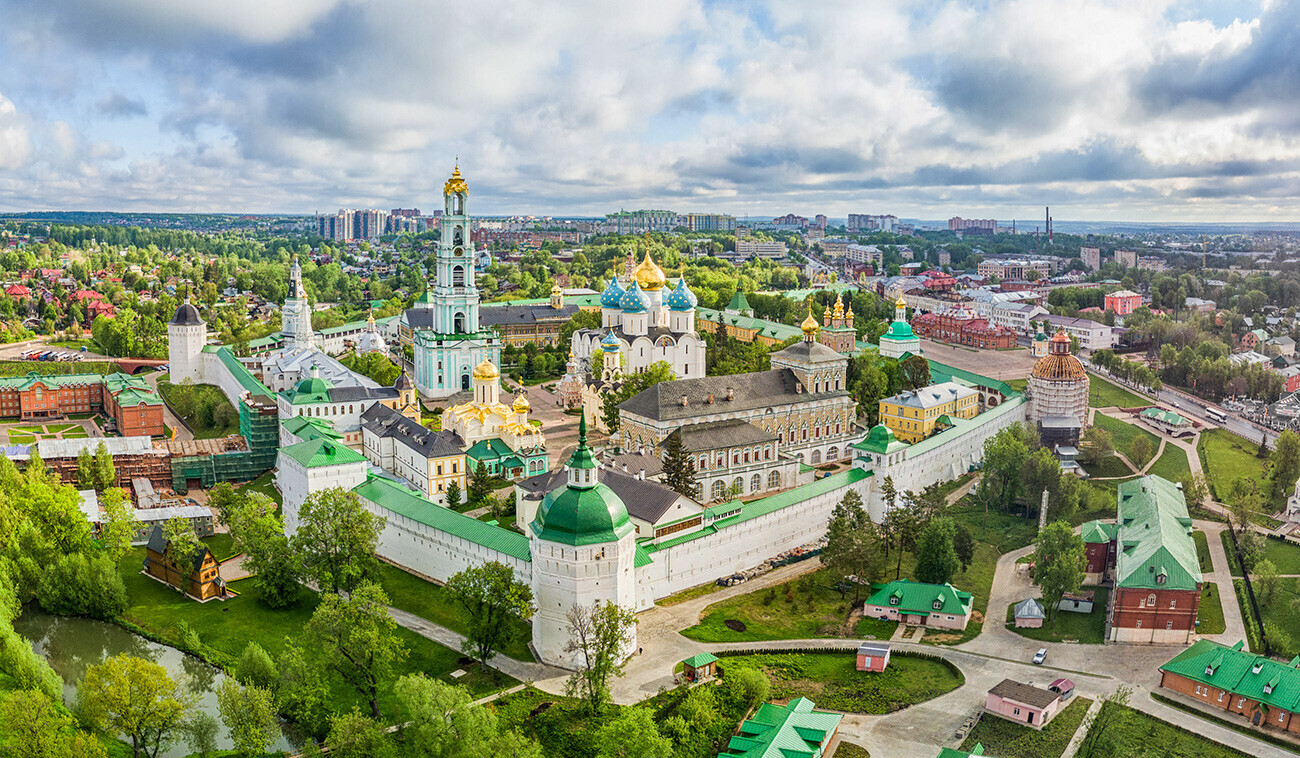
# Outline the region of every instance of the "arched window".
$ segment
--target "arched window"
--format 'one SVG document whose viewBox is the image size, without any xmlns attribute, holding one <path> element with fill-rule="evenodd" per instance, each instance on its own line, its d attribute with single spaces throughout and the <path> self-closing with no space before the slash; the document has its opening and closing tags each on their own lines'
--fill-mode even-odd
<svg viewBox="0 0 1300 758">
<path fill-rule="evenodd" d="M 779 471 L 773 470 L 768 477 L 768 489 L 776 489 L 781 487 L 781 476 Z"/>
<path fill-rule="evenodd" d="M 749 450 L 744 451 L 744 462 L 748 464 L 751 460 L 751 454 Z"/>
<path fill-rule="evenodd" d="M 753 493 L 760 491 L 762 484 L 762 479 L 760 474 L 756 473 L 752 475 L 750 483 L 750 492 Z"/>
<path fill-rule="evenodd" d="M 735 477 L 732 483 L 732 491 L 738 495 L 744 492 L 744 483 L 742 478 L 738 476 L 739 477 Z"/>
<path fill-rule="evenodd" d="M 354 407 L 355 406 L 350 404 L 348 407 L 348 413 L 351 414 L 355 412 Z"/>
<path fill-rule="evenodd" d="M 698 466 L 700 470 L 705 470 L 707 467 L 707 456 L 701 455 L 699 458 Z"/>
<path fill-rule="evenodd" d="M 832 447 L 827 450 L 826 459 L 829 461 L 834 460 L 838 458 L 838 447 Z"/>
<path fill-rule="evenodd" d="M 722 480 L 717 480 L 713 482 L 711 489 L 711 500 L 719 500 L 725 495 L 725 486 Z"/>
<path fill-rule="evenodd" d="M 465 322 L 465 314 L 461 312 L 457 312 L 454 317 L 454 333 L 460 334 L 465 332 L 466 323 Z"/>
<path fill-rule="evenodd" d="M 464 243 L 464 236 L 463 227 L 458 225 L 453 228 L 453 246 L 462 246 Z"/>
<path fill-rule="evenodd" d="M 813 450 L 810 455 L 810 460 L 811 464 L 815 465 L 821 463 L 821 454 L 820 450 Z"/>
<path fill-rule="evenodd" d="M 452 282 L 453 286 L 461 287 L 465 285 L 465 268 L 459 264 L 452 267 Z"/>
</svg>

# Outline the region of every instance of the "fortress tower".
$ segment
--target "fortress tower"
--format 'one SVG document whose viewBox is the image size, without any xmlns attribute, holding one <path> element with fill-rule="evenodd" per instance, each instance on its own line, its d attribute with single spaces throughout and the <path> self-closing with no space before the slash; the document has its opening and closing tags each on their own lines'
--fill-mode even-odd
<svg viewBox="0 0 1300 758">
<path fill-rule="evenodd" d="M 168 326 L 168 356 L 171 382 L 176 385 L 188 379 L 195 384 L 203 383 L 202 351 L 207 341 L 207 328 L 197 308 L 187 299 L 179 306 Z"/>
</svg>

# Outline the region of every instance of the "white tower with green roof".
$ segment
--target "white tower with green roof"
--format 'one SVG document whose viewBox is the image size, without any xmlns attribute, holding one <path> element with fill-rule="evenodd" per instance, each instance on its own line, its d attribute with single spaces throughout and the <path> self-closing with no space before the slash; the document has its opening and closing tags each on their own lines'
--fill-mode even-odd
<svg viewBox="0 0 1300 758">
<path fill-rule="evenodd" d="M 914 333 L 906 317 L 906 304 L 901 294 L 895 304 L 896 308 L 894 320 L 887 332 L 879 338 L 879 352 L 882 357 L 900 359 L 906 352 L 918 356 L 921 351 L 919 339 Z"/>
<path fill-rule="evenodd" d="M 585 414 L 580 421 L 578 446 L 566 465 L 567 485 L 546 495 L 529 527 L 533 591 L 537 609 L 532 621 L 533 644 L 543 663 L 576 669 L 578 655 L 564 650 L 571 636 L 566 615 L 575 604 L 586 607 L 602 602 L 616 603 L 630 610 L 635 608 L 635 528 L 621 499 L 606 485 L 599 482 L 599 465 L 587 445 Z M 636 648 L 635 627 L 625 654 L 629 655 Z"/>
</svg>

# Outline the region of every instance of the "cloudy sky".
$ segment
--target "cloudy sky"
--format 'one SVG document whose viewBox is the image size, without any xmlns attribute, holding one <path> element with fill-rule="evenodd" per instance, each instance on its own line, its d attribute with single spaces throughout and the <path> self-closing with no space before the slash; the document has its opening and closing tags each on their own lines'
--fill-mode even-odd
<svg viewBox="0 0 1300 758">
<path fill-rule="evenodd" d="M 868 212 L 934 219 L 952 215 L 1036 218 L 1047 203 L 1058 220 L 1300 220 L 1300 1 L 1117 0 L 767 2 L 468 0 L 0 0 L 0 209 L 310 212 L 349 207 L 439 207 L 441 187 L 457 154 L 471 189 L 471 212 L 598 213 L 638 207 L 759 214 Z"/>
</svg>

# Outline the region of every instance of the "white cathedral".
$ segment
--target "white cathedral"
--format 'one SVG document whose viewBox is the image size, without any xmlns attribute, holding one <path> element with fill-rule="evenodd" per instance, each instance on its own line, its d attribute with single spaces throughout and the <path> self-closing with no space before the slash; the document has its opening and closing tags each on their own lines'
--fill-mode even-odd
<svg viewBox="0 0 1300 758">
<path fill-rule="evenodd" d="M 471 389 L 474 367 L 485 361 L 500 365 L 501 341 L 492 329 L 481 327 L 479 316 L 479 295 L 475 283 L 475 251 L 470 235 L 470 221 L 467 211 L 468 187 L 457 166 L 444 187 L 445 207 L 441 222 L 434 277 L 413 308 L 404 312 L 403 321 L 413 334 L 415 382 L 420 393 L 432 398 L 443 398 Z"/>
<path fill-rule="evenodd" d="M 579 364 L 595 375 L 605 367 L 591 365 L 591 357 L 610 334 L 618 343 L 622 374 L 640 373 L 656 362 L 666 362 L 677 379 L 705 377 L 706 344 L 695 328 L 697 298 L 682 277 L 674 288 L 668 287 L 664 271 L 651 259 L 648 246 L 644 259 L 633 271 L 626 288 L 614 277 L 600 297 L 602 324 L 600 329 L 577 330 L 572 336 L 572 352 Z"/>
</svg>

